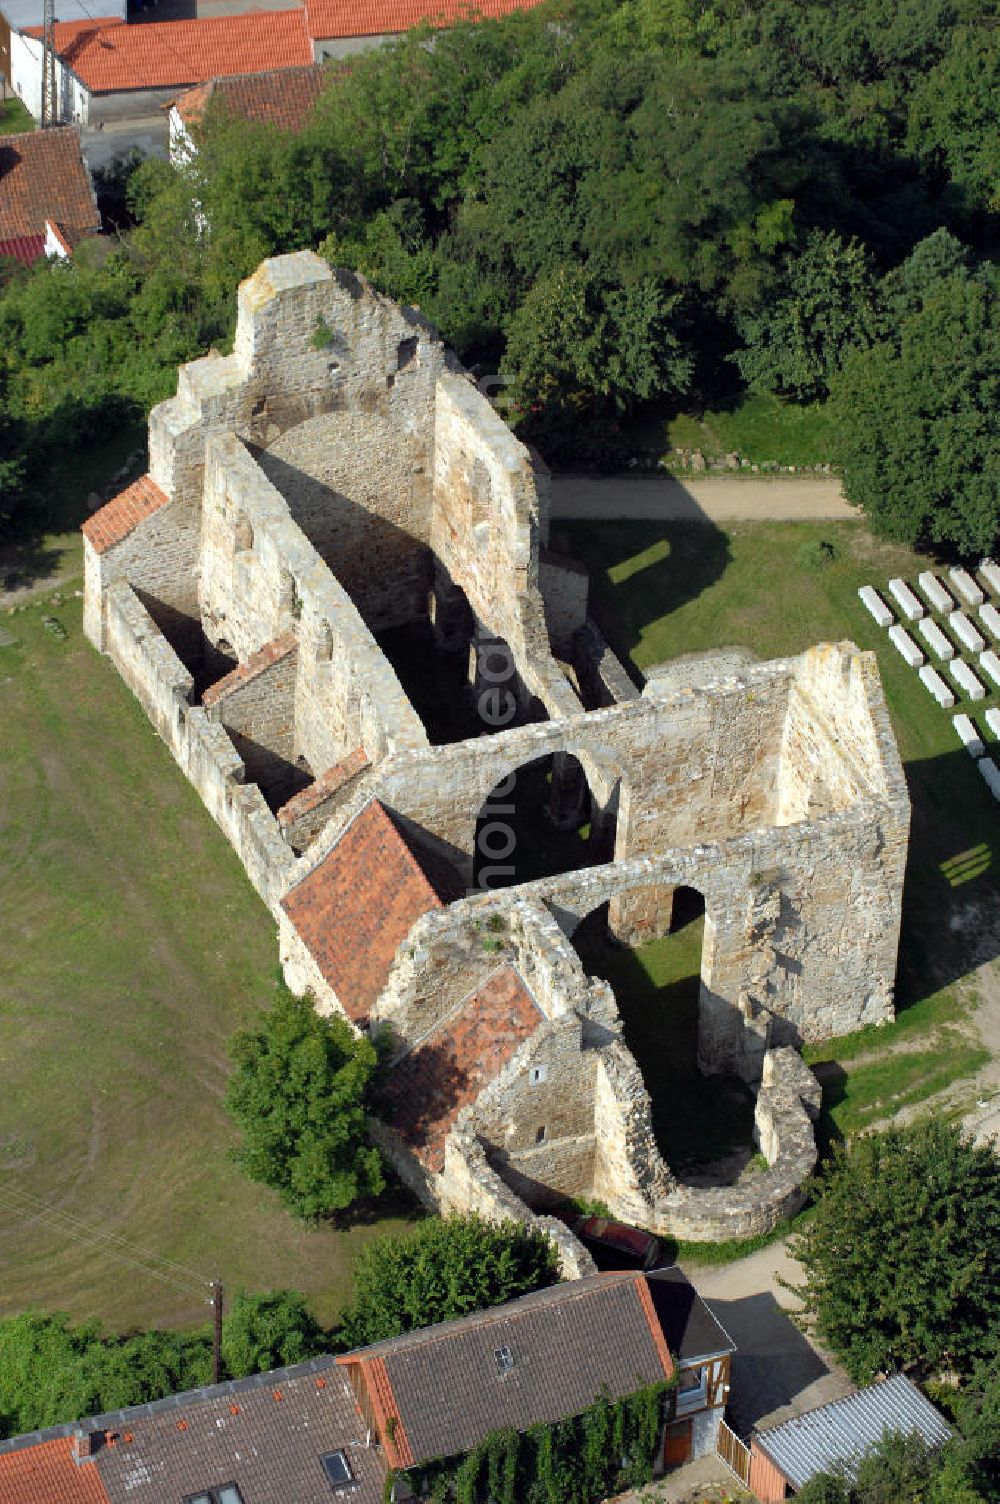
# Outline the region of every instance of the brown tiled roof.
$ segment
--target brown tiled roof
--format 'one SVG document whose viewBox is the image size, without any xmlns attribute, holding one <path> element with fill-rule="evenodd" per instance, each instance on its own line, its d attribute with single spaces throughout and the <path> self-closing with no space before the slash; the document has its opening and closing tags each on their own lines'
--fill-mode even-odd
<svg viewBox="0 0 1000 1504">
<path fill-rule="evenodd" d="M 507 965 L 470 996 L 394 1067 L 378 1103 L 387 1123 L 404 1139 L 427 1169 L 438 1172 L 443 1168 L 445 1140 L 459 1111 L 478 1097 L 485 1085 L 494 1080 L 524 1040 L 536 1031 L 543 1016 L 516 969 Z"/>
<path fill-rule="evenodd" d="M 307 24 L 311 37 L 321 39 L 401 33 L 424 23 L 440 27 L 452 26 L 461 21 L 493 20 L 534 8 L 541 0 L 306 0 Z"/>
<path fill-rule="evenodd" d="M 0 137 L 0 252 L 30 261 L 43 253 L 47 218 L 57 222 L 68 239 L 100 230 L 100 219 L 89 174 L 82 156 L 79 127 L 69 126 Z"/>
<path fill-rule="evenodd" d="M 645 1276 L 641 1274 L 598 1275 L 562 1284 L 467 1318 L 414 1332 L 337 1359 L 345 1364 L 381 1359 L 409 1451 L 415 1463 L 468 1451 L 493 1430 L 509 1427 L 520 1430 L 580 1413 L 604 1393 L 614 1400 L 672 1375 L 675 1370 L 645 1295 Z M 509 1347 L 514 1366 L 501 1374 L 495 1354 Z"/>
<path fill-rule="evenodd" d="M 217 106 L 221 105 L 228 115 L 255 122 L 272 124 L 283 130 L 298 131 L 305 125 L 321 92 L 325 71 L 321 63 L 273 71 L 215 79 L 182 93 L 174 102 L 181 119 L 188 125 L 196 123 L 201 119 L 210 100 Z"/>
<path fill-rule="evenodd" d="M 362 1358 L 361 1365 L 367 1390 L 376 1414 L 379 1433 L 391 1468 L 411 1467 L 415 1460 L 398 1408 L 383 1358 L 376 1357 L 369 1359 Z"/>
<path fill-rule="evenodd" d="M 263 71 L 306 65 L 312 62 L 312 47 L 306 31 L 302 8 L 282 11 L 250 11 L 239 15 L 127 25 L 113 18 L 99 18 L 95 21 L 55 23 L 55 44 L 57 53 L 91 92 L 103 93 L 194 84 L 222 76 Z M 24 28 L 31 35 L 41 35 L 41 27 Z"/>
<path fill-rule="evenodd" d="M 80 529 L 98 554 L 102 554 L 129 535 L 138 524 L 168 502 L 168 496 L 147 474 L 134 482 L 91 516 Z"/>
<path fill-rule="evenodd" d="M 73 1457 L 73 1441 L 68 1437 L 61 1437 L 19 1450 L 0 1455 L 0 1504 L 110 1504 L 94 1462 L 78 1464 Z"/>
<path fill-rule="evenodd" d="M 328 856 L 281 901 L 283 908 L 350 1018 L 363 1026 L 387 979 L 396 950 L 418 918 L 451 897 L 434 865 L 415 850 L 392 817 L 378 801 L 371 800 L 349 826 Z"/>
<path fill-rule="evenodd" d="M 358 747 L 345 758 L 325 771 L 306 788 L 294 796 L 279 809 L 277 817 L 280 826 L 285 827 L 297 822 L 338 791 L 370 764 L 364 747 Z"/>
<path fill-rule="evenodd" d="M 294 632 L 289 631 L 265 644 L 243 663 L 238 665 L 223 677 L 205 690 L 202 699 L 203 707 L 209 708 L 234 691 L 240 688 L 293 652 L 297 651 L 298 643 Z"/>
</svg>

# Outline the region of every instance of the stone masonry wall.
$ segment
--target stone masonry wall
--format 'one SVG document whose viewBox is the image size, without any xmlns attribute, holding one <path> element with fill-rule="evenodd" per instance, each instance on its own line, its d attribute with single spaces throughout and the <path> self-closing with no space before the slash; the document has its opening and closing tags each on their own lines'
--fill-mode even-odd
<svg viewBox="0 0 1000 1504">
<path fill-rule="evenodd" d="M 84 538 L 85 593 L 84 625 L 88 638 L 102 651 L 104 647 L 103 601 L 114 580 L 125 580 L 141 593 L 162 627 L 174 618 L 184 618 L 196 629 L 198 617 L 197 580 L 200 543 L 198 520 L 172 504 L 167 504 L 104 553 L 97 554 L 88 538 Z"/>
<path fill-rule="evenodd" d="M 191 676 L 128 585 L 118 581 L 107 592 L 105 610 L 105 647 L 179 764 L 234 847 L 258 893 L 273 910 L 294 879 L 296 858 L 282 839 L 275 820 L 257 785 L 245 784 L 245 767 L 223 726 L 210 721 L 204 709 L 187 703 L 193 686 Z"/>
<path fill-rule="evenodd" d="M 295 757 L 294 710 L 296 681 L 298 670 L 298 646 L 293 633 L 289 632 L 264 647 L 245 664 L 228 675 L 205 693 L 203 703 L 210 719 L 225 726 L 244 762 L 247 780 L 268 788 L 286 778 L 288 769 Z"/>
</svg>

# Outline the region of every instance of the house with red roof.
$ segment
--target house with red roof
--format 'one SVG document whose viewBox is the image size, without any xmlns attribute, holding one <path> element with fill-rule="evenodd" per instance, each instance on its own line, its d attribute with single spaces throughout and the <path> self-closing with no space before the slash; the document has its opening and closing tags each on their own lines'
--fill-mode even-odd
<svg viewBox="0 0 1000 1504">
<path fill-rule="evenodd" d="M 0 256 L 8 256 L 29 263 L 45 255 L 68 257 L 81 239 L 97 234 L 102 227 L 89 171 L 82 155 L 79 129 L 64 126 L 41 132 L 0 136 Z"/>
<path fill-rule="evenodd" d="M 118 14 L 55 23 L 58 121 L 93 125 L 150 115 L 171 105 L 178 92 L 224 78 L 301 71 L 311 63 L 364 51 L 421 24 L 445 28 L 463 20 L 495 19 L 535 7 L 537 0 L 362 0 L 312 0 L 293 10 L 249 10 L 243 14 L 160 22 L 129 23 Z M 36 120 L 41 115 L 42 27 L 35 25 L 11 29 L 10 78 L 16 91 Z M 236 91 L 237 111 L 248 108 L 248 118 L 282 118 L 280 77 L 271 84 L 271 105 Z M 301 77 L 287 79 L 289 94 L 302 98 Z"/>
<path fill-rule="evenodd" d="M 728 1393 L 732 1340 L 677 1266 L 647 1273 L 607 1274 L 556 1285 L 502 1305 L 338 1356 L 321 1356 L 291 1367 L 211 1386 L 0 1442 L 0 1504 L 233 1504 L 323 1504 L 339 1498 L 354 1504 L 384 1504 L 390 1470 L 401 1475 L 391 1497 L 413 1497 L 405 1471 L 438 1458 L 459 1457 L 499 1429 L 527 1430 L 581 1414 L 602 1395 L 612 1402 L 663 1383 L 662 1424 L 654 1466 L 656 1473 L 680 1458 L 677 1437 L 687 1440 L 686 1455 L 712 1449 Z"/>
<path fill-rule="evenodd" d="M 326 72 L 320 63 L 284 69 L 274 69 L 267 72 L 215 78 L 186 90 L 173 100 L 169 115 L 169 157 L 176 167 L 190 161 L 197 150 L 193 134 L 209 109 L 221 111 L 228 117 L 271 126 L 283 131 L 298 132 L 305 126 L 321 93 Z"/>
</svg>

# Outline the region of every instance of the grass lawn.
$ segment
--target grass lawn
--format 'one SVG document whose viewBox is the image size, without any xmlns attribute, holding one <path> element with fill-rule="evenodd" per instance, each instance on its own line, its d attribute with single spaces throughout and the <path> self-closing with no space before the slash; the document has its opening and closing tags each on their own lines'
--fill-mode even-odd
<svg viewBox="0 0 1000 1504">
<path fill-rule="evenodd" d="M 0 134 L 10 134 L 33 131 L 37 128 L 35 122 L 21 100 L 15 95 L 9 95 L 6 99 L 0 100 Z"/>
<path fill-rule="evenodd" d="M 350 1261 L 368 1239 L 414 1213 L 407 1202 L 379 1209 L 386 1218 L 341 1231 L 303 1227 L 282 1210 L 274 1194 L 243 1179 L 226 1157 L 234 1135 L 222 1107 L 228 1037 L 274 995 L 277 953 L 274 922 L 246 880 L 239 862 L 113 668 L 82 637 L 78 580 L 64 590 L 64 605 L 44 604 L 0 618 L 0 629 L 18 641 L 0 648 L 0 898 L 0 1287 L 0 1314 L 30 1306 L 104 1318 L 114 1325 L 200 1322 L 206 1315 L 197 1290 L 175 1289 L 107 1256 L 103 1248 L 70 1236 L 64 1213 L 237 1288 L 296 1287 L 308 1293 L 320 1318 L 329 1320 L 350 1291 Z M 20 1191 L 59 1211 L 35 1218 L 16 1205 Z M 81 558 L 49 540 L 64 572 Z M 69 634 L 60 641 L 42 626 L 49 612 Z"/>
<path fill-rule="evenodd" d="M 745 395 L 731 407 L 668 415 L 654 403 L 626 421 L 626 432 L 635 452 L 669 460 L 672 449 L 699 450 L 708 460 L 736 452 L 753 464 L 773 463 L 785 466 L 810 466 L 831 463 L 833 452 L 832 425 L 824 404 L 798 406 L 771 395 Z"/>
<path fill-rule="evenodd" d="M 694 524 L 562 523 L 571 550 L 592 568 L 592 603 L 616 651 L 636 669 L 689 652 L 731 644 L 749 647 L 762 659 L 796 653 L 816 641 L 850 639 L 875 651 L 909 785 L 913 810 L 897 994 L 898 1020 L 894 1025 L 815 1048 L 807 1053 L 824 1082 L 828 1135 L 856 1129 L 926 1099 L 950 1082 L 974 1073 L 986 1056 L 961 1028 L 967 1009 L 952 986 L 983 957 L 974 937 L 995 911 L 998 889 L 996 806 L 952 729 L 950 714 L 941 710 L 858 602 L 856 591 L 863 582 L 883 586 L 892 574 L 914 577 L 929 561 L 911 551 L 875 540 L 861 524 L 748 524 L 722 529 Z M 804 546 L 821 539 L 835 544 L 836 558 L 826 568 L 811 572 L 800 560 Z M 973 710 L 980 725 L 982 709 L 1000 701 L 995 695 Z"/>
</svg>

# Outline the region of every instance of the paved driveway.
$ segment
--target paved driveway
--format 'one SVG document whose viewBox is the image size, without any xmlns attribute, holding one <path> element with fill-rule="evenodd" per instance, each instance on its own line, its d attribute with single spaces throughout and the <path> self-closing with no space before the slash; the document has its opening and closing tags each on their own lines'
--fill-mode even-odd
<svg viewBox="0 0 1000 1504">
<path fill-rule="evenodd" d="M 597 519 L 678 520 L 714 523 L 743 521 L 806 520 L 856 520 L 861 514 L 843 498 L 839 479 L 795 477 L 747 477 L 719 476 L 678 479 L 670 477 L 621 477 L 555 476 L 552 480 L 552 519 Z"/>
</svg>

